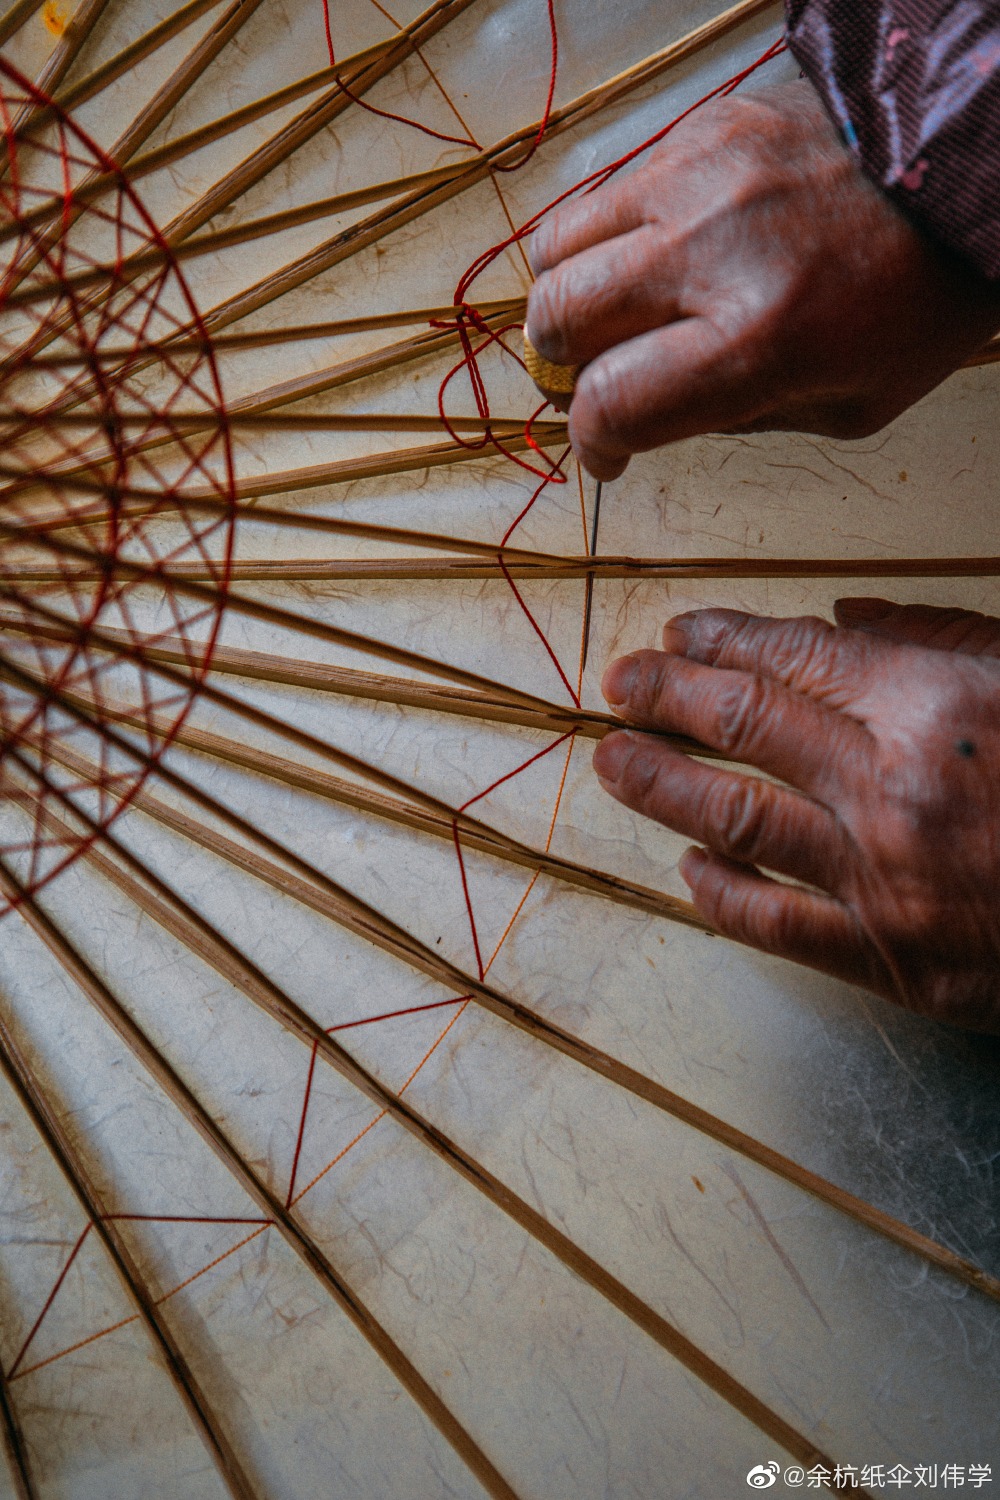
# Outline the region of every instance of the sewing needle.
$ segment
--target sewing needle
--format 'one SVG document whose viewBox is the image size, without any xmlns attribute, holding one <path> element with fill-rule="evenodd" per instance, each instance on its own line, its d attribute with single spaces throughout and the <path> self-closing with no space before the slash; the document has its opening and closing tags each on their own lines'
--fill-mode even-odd
<svg viewBox="0 0 1000 1500">
<path fill-rule="evenodd" d="M 593 571 L 589 571 L 586 576 L 585 611 L 584 616 L 583 635 L 582 670 L 586 669 L 589 649 L 594 579 Z M 592 558 L 596 553 L 603 483 L 598 481 L 596 487 L 595 499 L 590 540 L 589 554 Z"/>
</svg>

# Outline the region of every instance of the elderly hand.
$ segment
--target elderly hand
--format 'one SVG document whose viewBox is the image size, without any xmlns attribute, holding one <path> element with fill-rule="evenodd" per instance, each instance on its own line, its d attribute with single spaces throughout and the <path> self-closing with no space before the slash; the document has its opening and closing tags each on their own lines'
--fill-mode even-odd
<svg viewBox="0 0 1000 1500">
<path fill-rule="evenodd" d="M 602 683 L 608 703 L 636 728 L 682 733 L 778 779 L 782 785 L 690 758 L 649 733 L 613 732 L 598 746 L 593 763 L 604 788 L 625 804 L 708 846 L 687 851 L 680 868 L 699 912 L 723 934 L 868 988 L 932 1019 L 1000 1033 L 1000 620 L 960 611 L 891 605 L 881 600 L 847 599 L 836 606 L 839 629 L 815 618 L 767 619 L 715 608 L 681 615 L 664 627 L 664 652 L 641 651 L 612 663 Z M 799 883 L 786 885 L 764 876 L 759 865 Z"/>
<path fill-rule="evenodd" d="M 570 408 L 570 436 L 577 455 L 594 477 L 608 481 L 623 472 L 631 454 L 704 432 L 791 429 L 851 439 L 873 433 L 936 385 L 1000 327 L 1000 291 L 935 248 L 862 173 L 832 125 L 810 83 L 803 81 L 713 102 L 684 121 L 640 167 L 556 211 L 534 236 L 530 256 L 538 278 L 528 301 L 527 332 L 537 351 L 552 362 L 584 365 Z"/>
</svg>

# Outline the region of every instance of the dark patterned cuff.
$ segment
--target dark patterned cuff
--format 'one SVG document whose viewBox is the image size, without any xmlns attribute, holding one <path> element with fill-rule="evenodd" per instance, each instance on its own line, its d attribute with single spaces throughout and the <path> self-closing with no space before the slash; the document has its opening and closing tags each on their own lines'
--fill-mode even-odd
<svg viewBox="0 0 1000 1500">
<path fill-rule="evenodd" d="M 789 45 L 866 172 L 925 231 L 965 258 L 988 279 L 1000 279 L 1000 0 L 871 0 L 786 0 Z"/>
</svg>

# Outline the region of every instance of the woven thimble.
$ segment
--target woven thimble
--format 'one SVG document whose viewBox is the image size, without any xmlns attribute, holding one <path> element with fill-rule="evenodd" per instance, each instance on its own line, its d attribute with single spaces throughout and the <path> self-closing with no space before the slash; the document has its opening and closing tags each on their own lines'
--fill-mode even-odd
<svg viewBox="0 0 1000 1500">
<path fill-rule="evenodd" d="M 563 398 L 554 404 L 565 406 L 572 396 L 580 368 L 576 365 L 563 365 L 554 363 L 542 357 L 534 347 L 525 330 L 523 339 L 525 367 L 534 382 L 544 396 Z"/>
</svg>

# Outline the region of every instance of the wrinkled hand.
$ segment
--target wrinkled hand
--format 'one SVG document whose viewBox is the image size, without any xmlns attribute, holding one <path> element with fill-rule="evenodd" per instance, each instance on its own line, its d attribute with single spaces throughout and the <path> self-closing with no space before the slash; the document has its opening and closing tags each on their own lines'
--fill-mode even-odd
<svg viewBox="0 0 1000 1500">
<path fill-rule="evenodd" d="M 584 365 L 570 409 L 570 435 L 576 455 L 597 479 L 619 476 L 632 454 L 701 432 L 790 429 L 850 439 L 875 432 L 945 378 L 1000 327 L 1000 291 L 940 252 L 864 177 L 807 81 L 715 101 L 685 120 L 639 168 L 560 209 L 535 233 L 530 256 L 538 279 L 530 294 L 526 329 L 537 351 L 553 362 Z"/>
<path fill-rule="evenodd" d="M 860 599 L 837 603 L 838 628 L 815 618 L 766 619 L 717 608 L 680 615 L 664 628 L 664 652 L 642 651 L 615 661 L 604 674 L 604 696 L 631 725 L 688 735 L 779 780 L 782 785 L 690 758 L 662 740 L 631 730 L 609 734 L 598 747 L 593 761 L 604 788 L 625 804 L 708 846 L 687 851 L 680 867 L 700 914 L 723 934 L 863 986 L 933 1019 L 1000 1034 L 1000 620 L 968 613 Z M 759 865 L 799 883 L 782 884 L 760 873 Z"/>
</svg>

